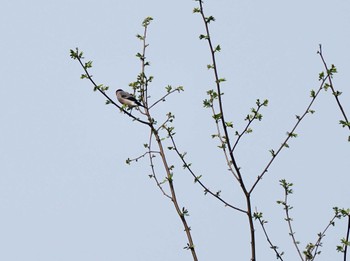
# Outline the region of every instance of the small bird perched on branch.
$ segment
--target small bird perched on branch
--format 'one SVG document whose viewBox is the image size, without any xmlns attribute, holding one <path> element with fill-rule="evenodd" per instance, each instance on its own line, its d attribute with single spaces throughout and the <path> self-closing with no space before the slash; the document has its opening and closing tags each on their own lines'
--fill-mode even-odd
<svg viewBox="0 0 350 261">
<path fill-rule="evenodd" d="M 118 89 L 116 92 L 116 94 L 118 101 L 122 104 L 128 105 L 129 107 L 133 107 L 140 106 L 145 108 L 134 96 L 129 93 L 122 90 L 123 89 Z"/>
</svg>

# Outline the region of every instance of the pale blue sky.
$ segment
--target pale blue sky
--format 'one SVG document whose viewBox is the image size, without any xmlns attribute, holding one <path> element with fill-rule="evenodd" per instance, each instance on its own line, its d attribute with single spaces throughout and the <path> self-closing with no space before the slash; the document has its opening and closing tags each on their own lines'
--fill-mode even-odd
<svg viewBox="0 0 350 261">
<path fill-rule="evenodd" d="M 171 1 L 84 1 L 2 0 L 0 14 L 2 87 L 0 91 L 0 118 L 2 123 L 0 139 L 0 260 L 53 261 L 141 260 L 160 261 L 191 260 L 191 254 L 183 249 L 186 241 L 182 226 L 171 204 L 148 177 L 150 171 L 146 160 L 127 167 L 125 160 L 143 153 L 143 145 L 148 140 L 148 130 L 127 118 L 111 106 L 105 106 L 103 96 L 93 92 L 90 82 L 78 79 L 82 71 L 77 62 L 69 59 L 69 49 L 77 47 L 84 51 L 86 58 L 94 61 L 92 71 L 96 81 L 110 86 L 109 95 L 119 88 L 127 89 L 129 83 L 135 80 L 140 67 L 135 55 L 142 48 L 135 35 L 142 32 L 141 22 L 147 15 L 155 18 L 150 27 L 148 57 L 152 65 L 148 72 L 156 77 L 152 85 L 153 97 L 160 97 L 166 85 L 183 85 L 186 92 L 171 97 L 157 109 L 156 115 L 163 117 L 169 110 L 175 113 L 176 137 L 182 150 L 187 151 L 196 172 L 210 188 L 222 190 L 223 196 L 238 206 L 244 206 L 239 188 L 227 171 L 223 156 L 210 136 L 216 131 L 209 110 L 202 108 L 202 100 L 206 98 L 206 90 L 213 88 L 213 76 L 205 67 L 210 62 L 207 42 L 197 40 L 204 28 L 199 16 L 191 13 L 197 2 L 189 0 Z M 249 183 L 254 180 L 269 160 L 269 149 L 278 147 L 295 121 L 295 115 L 303 112 L 310 100 L 309 91 L 318 87 L 318 73 L 324 68 L 316 52 L 321 42 L 327 63 L 336 65 L 339 71 L 334 80 L 335 87 L 343 92 L 341 99 L 349 116 L 350 34 L 350 2 L 343 0 L 328 1 L 320 0 L 284 2 L 274 0 L 260 1 L 243 1 L 206 0 L 205 7 L 207 15 L 213 15 L 217 20 L 211 27 L 213 41 L 223 47 L 218 56 L 219 73 L 228 80 L 223 86 L 226 115 L 241 130 L 245 116 L 258 98 L 268 98 L 271 104 L 263 110 L 264 120 L 254 126 L 254 133 L 244 138 L 236 155 Z M 300 137 L 290 142 L 290 149 L 282 152 L 255 192 L 252 204 L 265 214 L 272 240 L 286 253 L 286 260 L 296 260 L 281 207 L 274 203 L 284 195 L 277 181 L 284 178 L 296 185 L 291 200 L 295 229 L 302 246 L 316 239 L 316 234 L 324 228 L 332 215 L 332 206 L 350 207 L 349 192 L 349 131 L 338 124 L 341 115 L 330 93 L 322 92 L 314 107 L 316 113 L 306 118 L 297 131 Z M 249 260 L 249 242 L 247 221 L 243 215 L 232 211 L 203 193 L 190 176 L 178 166 L 175 170 L 175 183 L 180 204 L 190 211 L 189 221 L 200 260 Z M 345 232 L 345 223 L 339 223 L 326 236 L 322 255 L 318 260 L 341 260 L 334 247 Z M 257 224 L 258 260 L 275 260 L 274 254 L 268 247 Z M 175 155 L 171 154 L 168 160 L 177 162 Z"/>
</svg>

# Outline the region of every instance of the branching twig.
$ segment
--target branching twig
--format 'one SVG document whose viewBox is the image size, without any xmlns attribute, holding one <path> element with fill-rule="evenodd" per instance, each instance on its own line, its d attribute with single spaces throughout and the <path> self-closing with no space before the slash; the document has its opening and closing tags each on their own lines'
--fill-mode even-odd
<svg viewBox="0 0 350 261">
<path fill-rule="evenodd" d="M 75 53 L 72 49 L 71 52 L 71 57 L 78 60 L 85 72 L 84 78 L 88 78 L 94 86 L 94 90 L 98 90 L 102 95 L 106 97 L 108 102 L 113 104 L 130 117 L 137 121 L 150 127 L 150 141 L 154 137 L 157 143 L 158 148 L 157 152 L 160 156 L 166 173 L 167 184 L 169 185 L 170 195 L 167 194 L 163 189 L 160 182 L 156 178 L 152 156 L 155 155 L 152 153 L 151 146 L 148 147 L 148 154 L 150 158 L 152 172 L 158 187 L 160 188 L 164 195 L 170 198 L 177 213 L 182 222 L 188 241 L 186 249 L 190 250 L 194 261 L 198 260 L 194 244 L 191 233 L 191 229 L 187 223 L 186 216 L 188 215 L 188 211 L 184 207 L 180 207 L 176 196 L 173 178 L 172 167 L 168 163 L 160 136 L 155 126 L 155 120 L 153 119 L 147 106 L 148 102 L 148 93 L 147 95 L 148 83 L 152 80 L 145 75 L 145 66 L 150 65 L 145 59 L 145 53 L 147 45 L 146 40 L 147 27 L 152 19 L 151 17 L 147 17 L 142 23 L 145 28 L 143 36 L 137 35 L 137 37 L 143 41 L 143 49 L 142 54 L 137 54 L 141 61 L 141 72 L 138 77 L 137 82 L 130 84 L 135 88 L 133 89 L 139 91 L 144 104 L 146 105 L 145 114 L 147 116 L 148 122 L 143 121 L 137 118 L 127 111 L 118 105 L 105 94 L 106 87 L 96 85 L 86 68 L 90 68 L 92 63 L 91 61 L 84 65 L 81 60 L 83 57 L 83 53 L 78 51 L 77 48 Z"/>
<path fill-rule="evenodd" d="M 240 208 L 236 207 L 229 203 L 221 197 L 219 193 L 215 193 L 213 192 L 200 180 L 201 176 L 197 176 L 194 172 L 190 166 L 190 165 L 185 159 L 185 155 L 179 151 L 176 144 L 173 136 L 169 130 L 168 133 L 172 143 L 172 149 L 175 150 L 175 151 L 181 160 L 183 164 L 183 167 L 187 169 L 193 177 L 196 183 L 197 183 L 203 188 L 206 193 L 208 193 L 220 201 L 226 206 L 236 210 L 240 212 L 246 213 L 246 211 Z"/>
<path fill-rule="evenodd" d="M 254 214 L 254 218 L 258 220 L 263 230 L 265 237 L 267 241 L 270 245 L 270 248 L 273 249 L 276 255 L 276 258 L 282 261 L 283 261 L 282 254 L 283 256 L 284 252 L 279 253 L 277 250 L 279 248 L 273 244 L 268 235 L 267 231 L 265 227 L 265 224 L 268 222 L 262 219 L 263 217 L 261 212 L 257 212 L 257 209 L 256 212 Z"/>
<path fill-rule="evenodd" d="M 311 258 L 310 261 L 314 261 L 316 257 L 320 252 L 318 252 L 318 248 L 322 246 L 322 242 L 321 242 L 324 237 L 327 230 L 332 226 L 334 226 L 334 220 L 338 217 L 336 213 L 332 218 L 328 224 L 322 232 L 318 234 L 318 238 L 315 244 L 311 245 L 311 249 L 313 249 L 312 260 Z M 308 247 L 307 246 L 306 253 L 304 252 L 306 254 L 310 252 L 311 253 L 312 251 L 308 251 Z"/>
<path fill-rule="evenodd" d="M 174 183 L 173 178 L 172 167 L 168 163 L 163 146 L 163 144 L 158 132 L 154 125 L 154 121 L 147 107 L 145 112 L 147 116 L 150 123 L 151 133 L 155 139 L 159 150 L 161 159 L 166 173 L 167 183 L 169 185 L 170 195 L 171 200 L 176 211 L 183 224 L 184 228 L 188 241 L 186 249 L 190 250 L 194 261 L 198 260 L 194 244 L 192 237 L 191 230 L 188 224 L 185 216 L 188 215 L 188 211 L 184 208 L 180 208 L 175 191 Z M 144 35 L 140 38 L 143 42 L 143 52 L 140 57 L 142 64 L 142 71 L 140 77 L 140 84 L 141 94 L 145 92 L 144 101 L 147 106 L 148 102 L 147 100 L 148 98 L 148 81 L 142 81 L 145 77 L 145 66 L 150 64 L 145 61 L 145 52 L 148 45 L 146 42 L 147 25 L 148 26 L 152 19 L 151 17 L 147 17 L 143 23 L 144 28 L 145 26 Z M 156 184 L 159 184 L 158 180 Z M 164 192 L 160 186 L 161 190 Z"/>
<path fill-rule="evenodd" d="M 126 163 L 129 164 L 134 161 L 136 162 L 140 159 L 144 157 L 149 154 L 155 154 L 160 152 L 158 151 L 149 151 L 151 150 L 148 151 L 137 157 L 130 159 L 129 157 L 126 161 Z"/>
<path fill-rule="evenodd" d="M 230 172 L 231 172 L 238 182 L 240 182 L 240 179 L 232 167 L 232 164 L 229 158 L 230 156 L 228 150 L 227 152 L 227 147 L 226 145 L 227 141 L 225 137 L 221 134 L 221 132 L 218 119 L 215 119 L 215 123 L 217 131 L 217 136 L 219 139 L 221 143 L 222 144 L 218 147 L 222 149 L 228 166 Z M 215 111 L 215 110 L 214 106 L 211 106 L 213 114 L 213 115 L 217 115 Z"/>
<path fill-rule="evenodd" d="M 249 224 L 250 231 L 251 249 L 251 261 L 256 261 L 255 233 L 253 218 L 253 213 L 251 203 L 250 194 L 247 189 L 245 184 L 239 167 L 233 154 L 230 138 L 227 127 L 227 122 L 225 121 L 225 117 L 222 99 L 221 84 L 225 79 L 219 77 L 217 65 L 216 60 L 216 52 L 220 51 L 221 49 L 220 45 L 218 45 L 214 48 L 210 35 L 209 28 L 209 23 L 216 20 L 213 16 L 206 17 L 204 13 L 203 5 L 202 0 L 198 0 L 199 4 L 199 8 L 195 8 L 194 12 L 200 13 L 205 27 L 206 35 L 200 35 L 200 39 L 204 39 L 207 40 L 211 54 L 211 58 L 212 64 L 207 67 L 213 69 L 216 86 L 216 90 L 219 108 L 220 113 L 214 116 L 219 116 L 224 134 L 225 143 L 223 145 L 226 151 L 226 146 L 231 159 L 227 163 L 234 166 L 235 173 L 238 177 L 238 181 L 246 199 L 246 204 L 247 210 L 246 212 Z"/>
<path fill-rule="evenodd" d="M 148 147 L 148 151 L 147 153 L 149 156 L 150 165 L 152 173 L 152 177 L 153 177 L 156 183 L 156 184 L 163 194 L 165 196 L 171 200 L 172 200 L 171 196 L 166 193 L 161 185 L 161 184 L 158 179 L 155 171 L 153 158 L 154 158 L 153 152 L 151 151 L 152 143 L 152 138 L 153 136 L 151 132 L 150 134 Z M 160 153 L 158 150 L 157 153 Z"/>
<path fill-rule="evenodd" d="M 152 104 L 149 108 L 150 109 L 160 102 L 165 100 L 165 98 L 176 91 L 180 92 L 182 89 L 176 88 L 172 90 L 167 92 L 164 96 L 160 98 Z"/>
<path fill-rule="evenodd" d="M 106 94 L 104 90 L 101 89 L 101 86 L 97 85 L 88 71 L 88 67 L 87 66 L 83 64 L 82 59 L 85 57 L 81 56 L 84 54 L 77 49 L 79 48 L 76 48 L 76 51 L 71 50 L 70 52 L 72 58 L 78 60 L 78 61 L 82 67 L 85 72 L 85 78 L 89 79 L 89 81 L 93 84 L 94 88 L 94 90 L 98 90 L 106 99 L 107 97 L 108 102 L 112 104 L 118 108 L 121 111 L 126 114 L 130 117 L 139 122 L 146 125 L 150 126 L 150 123 L 145 121 L 141 120 L 133 115 L 122 107 L 117 104 Z"/>
<path fill-rule="evenodd" d="M 339 99 L 341 92 L 335 90 L 332 80 L 333 74 L 337 72 L 335 67 L 332 63 L 332 67 L 333 68 L 329 69 L 323 55 L 322 50 L 322 46 L 320 43 L 319 47 L 319 51 L 317 53 L 319 54 L 325 68 L 328 78 L 328 83 L 329 81 L 328 87 L 331 88 L 333 96 L 334 96 L 337 104 L 340 110 L 342 115 L 343 115 L 344 121 L 340 121 L 344 128 L 346 125 L 350 131 L 350 123 L 343 107 Z"/>
<path fill-rule="evenodd" d="M 267 106 L 268 101 L 266 100 L 262 103 L 261 104 L 259 100 L 257 100 L 257 109 L 252 108 L 252 114 L 248 114 L 246 118 L 247 121 L 248 119 L 248 122 L 243 131 L 240 133 L 237 132 L 238 136 L 236 140 L 236 141 L 232 147 L 232 152 L 234 151 L 240 140 L 245 133 L 247 133 L 250 128 L 250 126 L 253 122 L 255 119 L 261 120 L 262 116 L 259 112 L 259 111 L 263 106 Z"/>
<path fill-rule="evenodd" d="M 347 244 L 345 244 L 344 253 L 344 261 L 348 260 L 347 259 L 347 251 L 349 243 L 350 227 L 350 215 L 349 213 L 347 217 L 348 219 L 347 232 L 346 236 L 346 240 Z"/>
<path fill-rule="evenodd" d="M 295 232 L 293 230 L 291 222 L 293 221 L 289 214 L 289 210 L 292 209 L 292 206 L 288 205 L 288 195 L 293 193 L 293 190 L 290 188 L 294 185 L 292 183 L 288 183 L 285 179 L 281 180 L 280 181 L 281 186 L 284 188 L 285 198 L 284 196 L 284 201 L 277 201 L 277 203 L 282 204 L 284 207 L 285 212 L 286 216 L 285 220 L 287 221 L 289 230 L 289 234 L 292 238 L 293 243 L 296 249 L 301 260 L 304 261 L 304 259 L 302 255 L 298 245 L 300 243 L 296 240 L 295 236 Z"/>
<path fill-rule="evenodd" d="M 312 113 L 315 112 L 311 110 L 311 107 L 318 96 L 324 85 L 329 76 L 328 76 L 323 79 L 322 80 L 317 92 L 313 91 L 311 91 L 311 96 L 312 98 L 309 104 L 306 109 L 302 115 L 303 116 L 296 116 L 297 120 L 295 124 L 292 128 L 290 132 L 287 132 L 287 137 L 282 143 L 278 149 L 277 151 L 271 150 L 272 157 L 260 175 L 258 175 L 257 179 L 250 189 L 249 194 L 251 194 L 255 188 L 256 186 L 266 173 L 271 165 L 274 161 L 283 148 L 288 147 L 288 142 L 290 138 L 295 137 L 296 137 L 296 135 L 295 131 L 301 122 L 308 113 Z"/>
</svg>

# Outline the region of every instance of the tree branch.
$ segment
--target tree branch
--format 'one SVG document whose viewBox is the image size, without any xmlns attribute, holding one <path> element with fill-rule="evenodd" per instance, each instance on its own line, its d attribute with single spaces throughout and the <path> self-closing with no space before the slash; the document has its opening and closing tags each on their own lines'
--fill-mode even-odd
<svg viewBox="0 0 350 261">
<path fill-rule="evenodd" d="M 173 147 L 173 148 L 181 160 L 183 164 L 183 167 L 187 169 L 193 177 L 196 183 L 197 183 L 203 188 L 205 192 L 210 194 L 211 195 L 215 198 L 222 202 L 226 206 L 236 210 L 243 213 L 246 213 L 246 211 L 240 208 L 234 206 L 222 198 L 221 198 L 219 193 L 215 193 L 210 190 L 200 179 L 201 175 L 196 175 L 190 166 L 191 164 L 188 163 L 185 159 L 185 155 L 181 153 L 180 152 L 178 149 L 173 136 L 171 132 L 168 129 L 168 134 L 171 140 Z"/>
<path fill-rule="evenodd" d="M 303 116 L 296 116 L 297 120 L 295 124 L 292 128 L 290 132 L 287 132 L 287 137 L 282 143 L 275 153 L 274 149 L 270 151 L 272 155 L 272 156 L 270 160 L 265 167 L 260 175 L 258 175 L 257 179 L 250 189 L 249 194 L 251 194 L 259 182 L 267 172 L 269 168 L 279 154 L 282 150 L 283 148 L 288 147 L 287 141 L 288 142 L 290 138 L 295 137 L 295 131 L 301 122 L 308 113 L 312 113 L 315 112 L 311 110 L 311 107 L 318 96 L 324 85 L 326 80 L 330 77 L 328 76 L 323 79 L 322 80 L 317 92 L 311 91 L 311 96 L 312 98 L 309 104 L 306 109 L 302 115 Z"/>
<path fill-rule="evenodd" d="M 335 67 L 332 63 L 332 67 L 330 70 L 329 67 L 327 65 L 322 52 L 322 46 L 320 43 L 319 47 L 319 51 L 317 53 L 319 54 L 322 61 L 327 74 L 329 85 L 328 87 L 331 88 L 333 96 L 334 96 L 337 104 L 339 108 L 344 119 L 344 122 L 343 127 L 347 126 L 350 131 L 350 123 L 341 103 L 339 99 L 341 92 L 337 91 L 335 91 L 334 86 L 332 80 L 333 76 L 334 75 L 332 74 L 337 72 Z"/>
</svg>

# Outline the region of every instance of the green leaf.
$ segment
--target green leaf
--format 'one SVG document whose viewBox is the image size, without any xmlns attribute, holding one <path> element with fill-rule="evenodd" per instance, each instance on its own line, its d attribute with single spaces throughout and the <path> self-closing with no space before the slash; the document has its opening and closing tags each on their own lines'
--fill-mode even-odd
<svg viewBox="0 0 350 261">
<path fill-rule="evenodd" d="M 165 88 L 168 94 L 172 89 L 172 86 L 170 85 L 166 86 Z"/>
<path fill-rule="evenodd" d="M 350 127 L 350 122 L 342 120 L 340 120 L 339 123 L 340 125 L 341 123 L 342 127 Z"/>
<path fill-rule="evenodd" d="M 214 114 L 212 117 L 217 121 L 221 119 L 222 115 L 221 113 L 216 113 L 218 114 Z"/>
<path fill-rule="evenodd" d="M 199 37 L 200 40 L 205 39 L 206 40 L 210 38 L 206 35 L 202 34 L 201 34 Z"/>
<path fill-rule="evenodd" d="M 330 85 L 327 83 L 325 83 L 323 87 L 325 91 L 329 90 L 327 89 L 330 88 Z"/>
<path fill-rule="evenodd" d="M 292 132 L 292 133 L 287 132 L 287 135 L 292 138 L 294 138 L 298 136 L 297 134 Z"/>
<path fill-rule="evenodd" d="M 205 19 L 207 23 L 209 23 L 216 20 L 215 19 L 213 16 L 208 16 L 210 17 L 206 17 Z"/>
<path fill-rule="evenodd" d="M 219 78 L 218 80 L 219 84 L 221 82 L 225 82 L 227 80 L 224 78 Z"/>
<path fill-rule="evenodd" d="M 208 108 L 209 108 L 213 105 L 212 104 L 209 100 L 205 99 L 204 101 L 203 99 L 203 107 Z"/>
<path fill-rule="evenodd" d="M 312 90 L 310 92 L 310 97 L 315 98 L 316 94 L 315 96 L 315 92 L 316 91 Z"/>
<path fill-rule="evenodd" d="M 324 79 L 324 72 L 320 72 L 322 73 L 319 73 L 319 81 Z"/>
<path fill-rule="evenodd" d="M 153 19 L 152 17 L 147 17 L 143 20 L 142 25 L 143 27 L 147 27 Z"/>
<path fill-rule="evenodd" d="M 92 61 L 89 61 L 85 63 L 84 68 L 87 69 L 92 67 Z"/>
<path fill-rule="evenodd" d="M 144 40 L 144 37 L 139 34 L 137 34 L 136 37 L 141 40 Z"/>
<path fill-rule="evenodd" d="M 248 134 L 253 132 L 254 131 L 250 128 L 246 128 L 248 129 L 244 132 Z"/>
<path fill-rule="evenodd" d="M 196 175 L 194 182 L 195 183 L 199 181 L 199 179 L 203 176 L 201 175 L 197 176 Z"/>
<path fill-rule="evenodd" d="M 184 87 L 182 86 L 178 86 L 176 89 L 178 92 L 183 91 L 184 91 Z"/>
<path fill-rule="evenodd" d="M 335 73 L 337 73 L 337 70 L 334 64 L 332 64 L 330 69 L 328 71 L 329 74 L 332 75 Z"/>
<path fill-rule="evenodd" d="M 78 56 L 76 52 L 74 50 L 70 49 L 70 57 L 73 59 L 77 59 L 77 55 Z"/>
<path fill-rule="evenodd" d="M 207 67 L 207 69 L 213 69 L 215 67 L 211 64 L 208 64 Z"/>
<path fill-rule="evenodd" d="M 225 122 L 225 125 L 228 127 L 233 128 L 233 123 L 231 122 Z"/>
<path fill-rule="evenodd" d="M 335 91 L 334 93 L 333 91 L 333 95 L 337 97 L 341 95 L 343 93 L 339 91 Z"/>
<path fill-rule="evenodd" d="M 75 51 L 71 49 L 70 52 L 70 57 L 73 59 L 84 59 L 83 54 L 83 52 L 79 52 L 78 48 L 77 47 Z"/>
<path fill-rule="evenodd" d="M 217 45 L 214 50 L 214 52 L 220 52 L 221 50 L 221 49 L 220 45 Z"/>
</svg>

